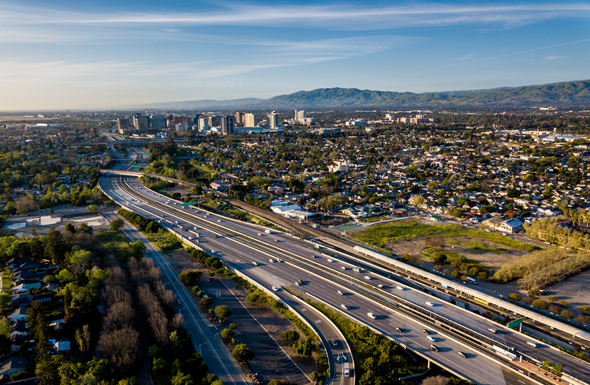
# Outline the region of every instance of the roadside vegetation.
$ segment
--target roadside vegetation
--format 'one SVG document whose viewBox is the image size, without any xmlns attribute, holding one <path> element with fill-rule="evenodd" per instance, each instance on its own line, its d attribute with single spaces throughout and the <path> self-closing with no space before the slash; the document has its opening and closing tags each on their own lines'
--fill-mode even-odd
<svg viewBox="0 0 590 385">
<path fill-rule="evenodd" d="M 469 229 L 450 233 L 442 234 L 438 235 L 444 238 L 463 237 L 461 236 L 470 237 L 475 237 L 482 238 L 491 242 L 503 245 L 530 252 L 542 249 L 537 246 L 532 244 L 526 243 L 495 233 L 483 231 L 484 230 Z"/>
<path fill-rule="evenodd" d="M 156 247 L 165 252 L 171 252 L 180 249 L 182 245 L 181 241 L 176 236 L 160 226 L 156 221 L 144 218 L 133 212 L 121 208 L 117 213 L 141 230 L 144 234 Z"/>
</svg>

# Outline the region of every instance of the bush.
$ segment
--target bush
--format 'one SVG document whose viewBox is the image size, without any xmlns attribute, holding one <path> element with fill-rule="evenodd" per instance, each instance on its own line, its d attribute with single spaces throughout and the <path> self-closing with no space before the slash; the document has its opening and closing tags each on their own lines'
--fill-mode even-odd
<svg viewBox="0 0 590 385">
<path fill-rule="evenodd" d="M 217 305 L 214 310 L 217 316 L 221 318 L 222 319 L 226 319 L 230 317 L 231 315 L 231 311 L 228 306 L 224 305 Z"/>
<path fill-rule="evenodd" d="M 232 330 L 236 329 L 237 327 L 238 326 L 234 323 L 230 323 L 229 325 L 229 329 Z"/>
<path fill-rule="evenodd" d="M 579 316 L 575 318 L 576 321 L 581 323 L 584 324 L 588 324 L 590 321 L 590 320 L 587 316 L 581 315 L 577 315 Z"/>
<path fill-rule="evenodd" d="M 224 329 L 220 332 L 220 334 L 222 339 L 224 343 L 229 343 L 232 339 L 235 333 L 234 331 L 228 328 Z"/>
<path fill-rule="evenodd" d="M 294 330 L 287 330 L 281 334 L 281 341 L 286 343 L 289 342 L 294 342 L 299 340 L 300 336 L 298 332 Z"/>
<path fill-rule="evenodd" d="M 193 286 L 191 290 L 193 291 L 191 292 L 198 293 L 201 291 L 199 287 L 197 286 Z"/>
<path fill-rule="evenodd" d="M 477 267 L 473 267 L 469 269 L 469 275 L 470 275 L 474 277 L 476 277 L 479 273 L 479 269 Z"/>
<path fill-rule="evenodd" d="M 121 229 L 124 225 L 124 221 L 121 219 L 116 219 L 110 222 L 110 229 L 113 231 L 117 231 Z"/>
<path fill-rule="evenodd" d="M 569 319 L 573 319 L 574 317 L 574 315 L 570 312 L 566 310 L 562 311 L 560 315 L 565 318 Z"/>
<path fill-rule="evenodd" d="M 259 298 L 259 294 L 257 293 L 251 293 L 247 296 L 246 297 L 246 301 L 250 302 L 251 303 L 255 303 L 257 302 Z"/>
<path fill-rule="evenodd" d="M 531 304 L 535 299 L 532 297 L 526 297 L 522 299 L 523 302 L 527 304 Z"/>
<path fill-rule="evenodd" d="M 202 275 L 202 272 L 198 270 L 190 269 L 192 270 L 186 269 L 180 273 L 178 277 L 180 282 L 186 285 L 192 285 L 197 281 L 199 280 Z"/>
<path fill-rule="evenodd" d="M 548 310 L 551 312 L 555 314 L 559 314 L 560 313 L 560 309 L 558 307 L 554 306 L 550 306 L 549 305 Z"/>
<path fill-rule="evenodd" d="M 309 358 L 315 350 L 316 347 L 314 343 L 312 338 L 307 338 L 306 340 L 302 340 L 293 345 L 293 347 L 298 355 L 301 357 L 305 358 Z"/>
<path fill-rule="evenodd" d="M 568 304 L 568 302 L 564 300 L 560 300 L 559 303 L 563 306 L 567 306 Z"/>
<path fill-rule="evenodd" d="M 528 291 L 528 295 L 532 297 L 535 297 L 540 295 L 540 294 L 539 290 L 535 289 L 532 289 Z"/>
<path fill-rule="evenodd" d="M 455 270 L 451 273 L 452 277 L 457 278 L 458 278 L 460 274 L 459 271 Z"/>
<path fill-rule="evenodd" d="M 515 293 L 512 293 L 508 295 L 509 298 L 515 301 L 519 301 L 521 300 L 521 296 L 519 294 Z"/>
<path fill-rule="evenodd" d="M 433 253 L 432 260 L 436 263 L 442 263 L 446 262 L 447 258 L 444 252 L 438 250 Z"/>
<path fill-rule="evenodd" d="M 582 305 L 580 308 L 581 311 L 586 312 L 590 312 L 590 306 L 588 305 Z"/>
<path fill-rule="evenodd" d="M 548 297 L 548 300 L 552 302 L 556 302 L 559 301 L 559 298 L 555 296 L 552 296 Z"/>
<path fill-rule="evenodd" d="M 205 308 L 205 309 L 209 308 L 212 304 L 212 299 L 209 297 L 205 298 L 202 298 L 199 303 L 201 307 Z"/>
<path fill-rule="evenodd" d="M 481 272 L 480 271 L 478 275 L 481 280 L 487 280 L 488 278 L 488 273 L 484 271 Z"/>
<path fill-rule="evenodd" d="M 247 361 L 253 359 L 255 356 L 254 352 L 250 349 L 244 344 L 238 344 L 240 345 L 236 345 L 231 354 L 231 355 L 236 361 L 241 362 Z"/>
<path fill-rule="evenodd" d="M 541 299 L 537 299 L 533 301 L 532 301 L 531 305 L 540 309 L 547 309 L 548 305 L 546 301 Z"/>
</svg>

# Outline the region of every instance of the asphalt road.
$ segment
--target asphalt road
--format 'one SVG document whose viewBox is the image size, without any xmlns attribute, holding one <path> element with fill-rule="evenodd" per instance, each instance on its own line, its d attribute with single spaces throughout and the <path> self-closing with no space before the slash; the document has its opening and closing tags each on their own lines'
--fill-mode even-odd
<svg viewBox="0 0 590 385">
<path fill-rule="evenodd" d="M 335 308 L 348 314 L 352 317 L 368 324 L 379 331 L 406 345 L 412 350 L 416 351 L 447 367 L 453 368 L 457 372 L 477 383 L 488 384 L 503 384 L 507 383 L 502 373 L 502 366 L 487 357 L 443 335 L 433 334 L 440 351 L 435 353 L 429 349 L 432 344 L 421 331 L 425 326 L 402 315 L 384 309 L 360 295 L 349 293 L 343 296 L 337 294 L 342 287 L 297 268 L 286 268 L 287 263 L 270 263 L 269 256 L 265 251 L 248 244 L 241 237 L 224 235 L 215 238 L 215 233 L 199 226 L 202 222 L 195 220 L 190 224 L 180 218 L 170 218 L 171 214 L 164 213 L 127 195 L 121 191 L 117 191 L 120 200 L 129 201 L 133 209 L 146 216 L 159 217 L 166 214 L 166 219 L 172 221 L 175 232 L 180 230 L 184 237 L 194 236 L 198 232 L 207 243 L 200 243 L 205 249 L 214 251 L 227 262 L 260 282 L 266 283 L 269 287 L 275 285 L 283 286 L 299 279 L 305 281 L 301 288 L 331 304 Z M 202 220 L 233 228 L 240 227 L 239 232 L 244 228 L 253 236 L 266 237 L 267 242 L 278 238 L 272 245 L 279 245 L 288 252 L 296 252 L 311 259 L 311 254 L 320 255 L 317 251 L 309 249 L 309 244 L 289 237 L 283 234 L 263 235 L 263 229 L 236 222 L 191 208 L 183 210 L 190 211 Z M 371 312 L 378 316 L 374 321 L 366 315 Z M 460 357 L 459 351 L 465 352 L 467 358 Z M 145 188 L 135 185 L 142 192 L 148 192 Z M 343 303 L 349 307 L 348 311 L 341 308 Z M 395 331 L 396 326 L 402 328 L 402 333 Z M 181 231 L 179 226 L 183 226 L 188 231 Z M 165 202 L 167 197 L 159 198 Z M 198 230 L 193 230 L 196 223 Z M 521 381 L 529 381 L 523 377 Z M 323 258 L 313 258 L 317 261 Z M 164 222 L 165 227 L 170 224 Z"/>
<path fill-rule="evenodd" d="M 276 231 L 271 234 L 265 233 L 265 228 L 242 222 L 235 221 L 200 210 L 196 210 L 192 207 L 181 208 L 178 203 L 174 205 L 173 201 L 144 187 L 134 178 L 127 178 L 129 185 L 139 192 L 159 201 L 191 214 L 200 219 L 216 225 L 220 225 L 232 230 L 267 243 L 274 247 L 311 259 L 317 263 L 353 278 L 364 280 L 374 286 L 381 284 L 385 285 L 389 293 L 405 299 L 424 308 L 453 320 L 460 324 L 470 328 L 487 337 L 504 343 L 515 348 L 518 352 L 540 361 L 550 361 L 562 364 L 564 372 L 590 384 L 590 365 L 543 343 L 535 341 L 536 348 L 526 343 L 534 339 L 508 329 L 499 327 L 496 323 L 444 301 L 437 301 L 437 306 L 427 306 L 425 302 L 433 302 L 433 297 L 420 291 L 412 290 L 405 290 L 401 292 L 395 289 L 399 282 L 395 276 L 391 275 L 392 279 L 387 279 L 387 272 L 382 269 L 375 269 L 379 274 L 359 274 L 351 270 L 356 257 L 326 249 L 318 250 L 310 243 Z M 207 241 L 222 247 L 227 243 L 226 238 L 214 238 Z M 188 230 L 183 233 L 187 237 L 196 235 Z M 133 202 L 144 209 L 147 205 L 137 201 Z M 489 331 L 490 328 L 500 330 L 500 334 L 495 334 Z M 191 228 L 190 224 L 184 223 L 185 228 Z M 365 280 L 364 276 L 370 276 L 372 280 Z M 289 285 L 295 281 L 287 281 Z M 347 266 L 347 271 L 341 268 Z"/>
<path fill-rule="evenodd" d="M 216 374 L 224 384 L 230 384 L 243 385 L 250 384 L 243 375 L 243 371 L 233 359 L 221 341 L 216 338 L 217 329 L 212 327 L 204 317 L 194 301 L 183 285 L 179 282 L 166 257 L 160 253 L 150 241 L 138 230 L 126 224 L 122 231 L 132 242 L 139 240 L 146 245 L 146 256 L 153 259 L 156 265 L 163 273 L 162 280 L 176 295 L 182 303 L 176 305 L 177 312 L 181 313 L 184 319 L 184 326 L 191 335 L 194 345 L 207 364 L 210 372 Z M 114 214 L 108 214 L 107 219 L 111 220 L 120 218 Z"/>
</svg>

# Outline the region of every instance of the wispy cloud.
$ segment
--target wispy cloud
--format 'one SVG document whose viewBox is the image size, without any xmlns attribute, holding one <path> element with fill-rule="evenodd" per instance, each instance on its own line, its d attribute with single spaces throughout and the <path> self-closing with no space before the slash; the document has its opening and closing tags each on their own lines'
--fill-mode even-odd
<svg viewBox="0 0 590 385">
<path fill-rule="evenodd" d="M 471 53 L 467 55 L 462 57 L 456 58 L 455 60 L 459 61 L 463 61 L 472 59 L 474 57 L 474 53 Z"/>
<path fill-rule="evenodd" d="M 81 25 L 85 26 L 102 25 L 151 25 L 200 26 L 223 25 L 270 26 L 309 26 L 356 30 L 357 29 L 392 29 L 419 26 L 434 26 L 479 23 L 494 23 L 509 26 L 526 24 L 545 19 L 590 12 L 590 4 L 581 3 L 561 4 L 491 5 L 450 5 L 434 3 L 426 3 L 403 6 L 353 6 L 345 4 L 322 5 L 280 5 L 266 6 L 236 3 L 228 4 L 215 11 L 199 12 L 113 12 L 95 13 L 72 11 L 49 7 L 33 8 L 28 4 L 24 6 L 16 4 L 0 6 L 0 21 L 5 25 Z"/>
<path fill-rule="evenodd" d="M 566 58 L 566 56 L 546 56 L 545 59 L 548 60 L 554 60 Z"/>
</svg>

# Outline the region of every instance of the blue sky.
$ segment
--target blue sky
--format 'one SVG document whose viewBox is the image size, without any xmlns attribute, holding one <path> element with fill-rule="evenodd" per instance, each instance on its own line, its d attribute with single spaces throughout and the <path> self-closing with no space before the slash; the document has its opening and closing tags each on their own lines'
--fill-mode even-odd
<svg viewBox="0 0 590 385">
<path fill-rule="evenodd" d="M 85 1 L 0 1 L 0 110 L 88 108 L 96 109 L 155 102 L 253 97 L 265 98 L 297 91 L 328 87 L 347 87 L 404 92 L 450 91 L 539 84 L 590 78 L 590 3 L 586 1 L 559 2 L 543 1 L 448 1 L 440 2 L 412 1 L 330 2 L 308 1 Z"/>
</svg>

